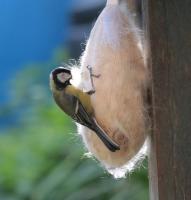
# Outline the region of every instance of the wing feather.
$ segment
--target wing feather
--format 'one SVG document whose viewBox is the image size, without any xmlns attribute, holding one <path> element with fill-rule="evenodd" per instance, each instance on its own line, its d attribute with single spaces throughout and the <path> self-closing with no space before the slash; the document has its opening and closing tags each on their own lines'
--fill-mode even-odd
<svg viewBox="0 0 191 200">
<path fill-rule="evenodd" d="M 85 126 L 94 131 L 97 135 L 108 148 L 109 149 L 113 152 L 120 149 L 118 144 L 117 144 L 113 141 L 109 137 L 105 132 L 98 124 L 95 118 L 91 116 L 87 113 L 85 109 L 79 100 L 76 97 L 76 102 L 75 113 L 73 117 L 74 120 L 80 124 Z"/>
</svg>

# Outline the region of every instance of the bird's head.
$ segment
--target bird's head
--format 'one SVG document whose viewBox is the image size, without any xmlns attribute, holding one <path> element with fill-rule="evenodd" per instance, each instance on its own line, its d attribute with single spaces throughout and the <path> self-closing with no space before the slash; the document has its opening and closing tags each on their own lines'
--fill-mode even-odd
<svg viewBox="0 0 191 200">
<path fill-rule="evenodd" d="M 72 79 L 72 75 L 70 70 L 63 67 L 59 67 L 55 69 L 51 72 L 50 77 L 50 82 L 51 88 L 53 88 L 59 90 L 63 90 L 66 86 L 70 85 L 70 80 Z"/>
</svg>

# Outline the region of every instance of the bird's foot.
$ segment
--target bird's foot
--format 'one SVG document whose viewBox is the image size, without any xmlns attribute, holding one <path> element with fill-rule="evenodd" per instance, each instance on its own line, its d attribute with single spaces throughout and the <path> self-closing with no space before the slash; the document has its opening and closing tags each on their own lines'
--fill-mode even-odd
<svg viewBox="0 0 191 200">
<path fill-rule="evenodd" d="M 95 75 L 97 74 L 93 74 L 92 69 L 93 68 L 89 65 L 88 64 L 87 68 L 89 71 L 90 77 L 93 77 L 98 78 L 102 75 L 101 74 Z"/>
<path fill-rule="evenodd" d="M 92 69 L 93 68 L 89 65 L 88 64 L 87 68 L 89 71 L 91 83 L 93 89 L 87 92 L 87 94 L 91 95 L 95 93 L 96 92 L 95 89 L 93 81 L 93 77 L 98 78 L 102 75 L 100 74 L 97 75 L 93 74 Z"/>
<path fill-rule="evenodd" d="M 87 92 L 85 92 L 89 95 L 91 95 L 95 93 L 96 92 L 94 88 L 93 90 L 91 90 Z"/>
<path fill-rule="evenodd" d="M 100 74 L 96 75 L 92 73 L 91 76 L 97 78 L 98 78 L 102 75 Z"/>
</svg>

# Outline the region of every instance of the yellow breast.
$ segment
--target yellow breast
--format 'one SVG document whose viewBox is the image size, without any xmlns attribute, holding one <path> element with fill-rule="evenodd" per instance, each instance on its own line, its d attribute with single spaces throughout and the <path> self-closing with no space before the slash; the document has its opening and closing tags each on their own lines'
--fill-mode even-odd
<svg viewBox="0 0 191 200">
<path fill-rule="evenodd" d="M 93 107 L 92 107 L 90 95 L 89 95 L 81 90 L 71 85 L 70 85 L 66 87 L 65 92 L 70 95 L 72 95 L 78 98 L 88 113 L 91 114 L 93 113 Z"/>
</svg>

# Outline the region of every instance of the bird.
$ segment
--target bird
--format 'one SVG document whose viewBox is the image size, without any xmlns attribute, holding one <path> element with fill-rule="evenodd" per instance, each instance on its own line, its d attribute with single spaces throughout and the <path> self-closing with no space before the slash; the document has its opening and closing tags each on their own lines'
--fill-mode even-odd
<svg viewBox="0 0 191 200">
<path fill-rule="evenodd" d="M 96 91 L 90 92 L 84 92 L 80 89 L 71 84 L 70 80 L 72 79 L 72 75 L 71 70 L 68 69 L 64 67 L 58 67 L 52 71 L 50 75 L 50 86 L 52 91 L 53 97 L 57 105 L 68 115 L 76 122 L 82 125 L 87 127 L 96 133 L 97 135 L 105 145 L 111 152 L 115 152 L 115 151 L 120 149 L 119 145 L 112 140 L 98 123 L 94 115 L 94 110 L 91 104 L 91 100 L 90 95 Z"/>
</svg>

